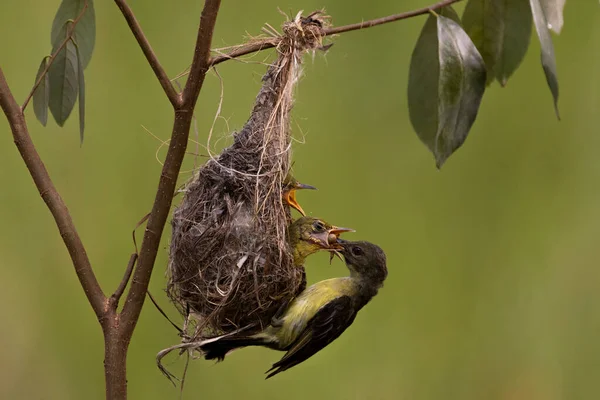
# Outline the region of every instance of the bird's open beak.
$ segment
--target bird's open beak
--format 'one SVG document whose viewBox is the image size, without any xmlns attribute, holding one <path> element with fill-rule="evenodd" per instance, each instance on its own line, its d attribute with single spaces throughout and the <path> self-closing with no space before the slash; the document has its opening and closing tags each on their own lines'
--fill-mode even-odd
<svg viewBox="0 0 600 400">
<path fill-rule="evenodd" d="M 348 232 L 355 232 L 355 230 L 350 228 L 338 227 L 333 226 L 329 231 L 329 234 L 331 234 L 335 235 L 336 241 L 337 239 L 341 233 Z"/>
<path fill-rule="evenodd" d="M 284 193 L 284 199 L 287 204 L 295 209 L 304 216 L 306 215 L 304 211 L 297 201 L 296 198 L 296 191 L 300 189 L 304 189 L 317 190 L 317 188 L 313 186 L 308 185 L 299 183 L 297 183 L 292 189 Z"/>
<path fill-rule="evenodd" d="M 340 234 L 346 232 L 355 232 L 355 230 L 348 228 L 332 226 L 330 229 L 322 233 L 313 235 L 316 240 L 324 249 L 331 250 L 339 249 L 337 243 Z"/>
<path fill-rule="evenodd" d="M 304 211 L 297 201 L 296 198 L 296 189 L 291 189 L 293 190 L 290 190 L 284 194 L 284 198 L 288 205 L 293 208 L 297 210 L 302 216 L 306 215 Z"/>
<path fill-rule="evenodd" d="M 299 183 L 297 183 L 294 188 L 295 189 L 297 190 L 302 189 L 317 190 L 317 188 L 313 186 L 305 184 Z"/>
</svg>

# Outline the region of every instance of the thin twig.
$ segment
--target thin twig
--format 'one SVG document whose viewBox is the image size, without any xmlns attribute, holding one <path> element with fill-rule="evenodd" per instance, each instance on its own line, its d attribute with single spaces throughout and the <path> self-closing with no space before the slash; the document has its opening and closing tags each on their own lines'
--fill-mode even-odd
<svg viewBox="0 0 600 400">
<path fill-rule="evenodd" d="M 136 262 L 138 258 L 137 252 L 131 254 L 130 259 L 126 268 L 123 278 L 119 284 L 119 285 L 111 297 L 111 301 L 118 303 L 130 279 Z"/>
<path fill-rule="evenodd" d="M 147 213 L 136 225 L 133 231 L 132 230 L 132 235 L 133 243 L 135 248 L 135 252 L 139 255 L 138 247 L 136 237 L 136 230 L 147 221 L 150 216 L 150 213 Z"/>
<path fill-rule="evenodd" d="M 183 334 L 184 333 L 182 329 L 173 322 L 164 311 L 158 304 L 154 297 L 151 294 L 149 290 L 148 289 L 147 294 L 148 296 L 155 307 L 164 318 L 181 334 Z"/>
<path fill-rule="evenodd" d="M 135 252 L 131 254 L 130 258 L 128 263 L 123 277 L 117 288 L 113 294 L 110 299 L 113 303 L 116 306 L 121 298 L 128 283 L 130 279 L 136 262 L 139 256 L 138 246 L 137 245 L 135 233 L 138 228 L 147 220 L 150 214 L 146 214 L 136 225 L 132 232 L 132 236 Z"/>
<path fill-rule="evenodd" d="M 210 66 L 214 66 L 228 60 L 233 59 L 249 54 L 276 47 L 278 40 L 273 38 L 270 38 L 257 41 L 253 41 L 252 43 L 236 46 L 234 50 L 229 53 L 216 56 L 210 59 Z"/>
<path fill-rule="evenodd" d="M 71 22 L 70 28 L 67 32 L 67 36 L 58 48 L 50 57 L 43 72 L 35 83 L 29 94 L 20 109 L 24 112 L 35 91 L 41 83 L 45 76 L 48 72 L 50 68 L 56 57 L 62 50 L 71 39 L 75 31 L 76 26 L 83 16 L 86 11 L 88 7 L 88 1 L 86 0 L 83 7 L 81 11 L 72 23 Z"/>
<path fill-rule="evenodd" d="M 353 24 L 325 29 L 325 35 L 332 35 L 367 28 L 388 23 L 410 18 L 421 15 L 427 14 L 431 11 L 437 10 L 441 8 L 449 6 L 463 0 L 445 0 L 430 6 L 415 10 L 398 14 Z"/>
<path fill-rule="evenodd" d="M 174 108 L 180 107 L 181 99 L 171 83 L 165 71 L 159 61 L 135 16 L 125 0 L 115 0 L 115 2 L 121 11 L 146 58 L 159 81 L 166 95 Z"/>
<path fill-rule="evenodd" d="M 120 320 L 120 332 L 123 337 L 129 339 L 133 332 L 141 311 L 158 251 L 163 230 L 169 214 L 178 177 L 186 150 L 195 105 L 207 71 L 210 58 L 210 47 L 220 4 L 220 0 L 206 0 L 202 11 L 195 50 L 189 77 L 182 95 L 183 102 L 175 109 L 175 118 L 168 150 L 161 174 L 153 206 L 147 224 L 142 243 L 138 262 L 123 309 Z"/>
<path fill-rule="evenodd" d="M 12 131 L 14 141 L 41 196 L 54 218 L 60 234 L 72 260 L 77 276 L 86 295 L 98 319 L 102 322 L 105 316 L 105 310 L 106 298 L 99 285 L 86 252 L 85 248 L 75 227 L 70 214 L 63 200 L 57 191 L 30 137 L 22 110 L 16 102 L 10 90 L 3 73 L 0 68 L 0 105 L 6 116 Z"/>
<path fill-rule="evenodd" d="M 328 36 L 341 33 L 368 28 L 396 21 L 410 18 L 421 15 L 427 14 L 431 11 L 440 9 L 463 0 L 444 0 L 432 5 L 415 10 L 357 23 L 338 27 L 327 28 L 323 30 L 323 36 Z M 225 61 L 263 50 L 269 49 L 277 46 L 278 39 L 269 38 L 237 46 L 230 53 L 216 56 L 211 58 L 209 65 L 212 66 L 219 64 Z"/>
</svg>

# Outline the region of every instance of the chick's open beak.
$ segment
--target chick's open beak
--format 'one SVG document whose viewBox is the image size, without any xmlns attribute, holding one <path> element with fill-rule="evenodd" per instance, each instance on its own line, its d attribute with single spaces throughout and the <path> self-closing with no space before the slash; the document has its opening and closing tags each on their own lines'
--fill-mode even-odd
<svg viewBox="0 0 600 400">
<path fill-rule="evenodd" d="M 306 215 L 304 211 L 297 201 L 296 198 L 296 191 L 297 190 L 293 189 L 288 191 L 284 194 L 284 199 L 287 204 L 297 210 L 302 216 Z"/>
<path fill-rule="evenodd" d="M 304 189 L 317 190 L 317 188 L 306 184 L 296 183 L 293 188 L 285 192 L 284 193 L 284 199 L 287 204 L 295 209 L 304 216 L 306 215 L 304 211 L 297 201 L 296 198 L 296 191 L 300 189 Z"/>
<path fill-rule="evenodd" d="M 340 234 L 346 232 L 355 232 L 355 230 L 350 228 L 338 227 L 334 226 L 329 230 L 329 234 L 331 234 L 335 235 L 335 239 L 337 240 Z"/>
<path fill-rule="evenodd" d="M 335 249 L 336 247 L 338 238 L 341 233 L 348 232 L 355 232 L 355 230 L 348 228 L 332 226 L 331 228 L 321 233 L 313 235 L 314 239 L 325 249 Z"/>
<path fill-rule="evenodd" d="M 313 186 L 305 184 L 300 183 L 296 183 L 294 189 L 299 190 L 297 189 L 302 189 L 317 190 L 317 188 Z"/>
</svg>

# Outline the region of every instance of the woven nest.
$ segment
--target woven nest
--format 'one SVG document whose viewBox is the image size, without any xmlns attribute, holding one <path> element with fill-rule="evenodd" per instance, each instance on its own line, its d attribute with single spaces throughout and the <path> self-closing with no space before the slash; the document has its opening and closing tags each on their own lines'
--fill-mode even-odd
<svg viewBox="0 0 600 400">
<path fill-rule="evenodd" d="M 238 328 L 253 325 L 259 328 L 267 325 L 281 304 L 294 296 L 303 280 L 303 269 L 293 266 L 291 253 L 286 238 L 287 228 L 291 221 L 290 211 L 282 201 L 283 180 L 289 172 L 291 144 L 289 116 L 293 101 L 293 90 L 300 74 L 301 57 L 306 51 L 322 48 L 323 19 L 315 14 L 306 18 L 299 16 L 283 25 L 283 35 L 278 38 L 278 58 L 268 69 L 250 117 L 241 131 L 234 134 L 234 142 L 217 157 L 209 160 L 185 186 L 183 200 L 173 213 L 167 293 L 183 315 L 194 317 L 195 327 L 192 339 L 230 332 Z"/>
</svg>

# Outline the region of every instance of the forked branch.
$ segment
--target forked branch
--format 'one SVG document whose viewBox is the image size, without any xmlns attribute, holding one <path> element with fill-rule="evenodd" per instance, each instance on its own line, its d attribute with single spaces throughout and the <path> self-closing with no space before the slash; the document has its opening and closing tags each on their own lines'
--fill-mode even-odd
<svg viewBox="0 0 600 400">
<path fill-rule="evenodd" d="M 143 238 L 137 266 L 134 273 L 130 289 L 121 314 L 121 334 L 128 339 L 133 332 L 143 305 L 157 254 L 163 230 L 168 217 L 178 177 L 186 150 L 195 105 L 207 71 L 209 67 L 210 55 L 210 47 L 217 16 L 220 5 L 220 0 L 206 0 L 201 16 L 197 39 L 190 74 L 182 95 L 183 101 L 175 110 L 175 116 L 170 143 L 160 178 L 154 202 Z"/>
</svg>

